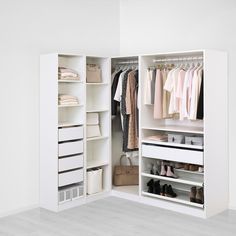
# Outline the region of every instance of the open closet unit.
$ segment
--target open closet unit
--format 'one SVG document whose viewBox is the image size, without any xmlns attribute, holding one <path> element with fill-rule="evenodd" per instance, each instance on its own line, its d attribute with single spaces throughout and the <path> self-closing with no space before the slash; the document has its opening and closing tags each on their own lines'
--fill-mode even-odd
<svg viewBox="0 0 236 236">
<path fill-rule="evenodd" d="M 40 98 L 40 206 L 53 211 L 58 211 L 111 195 L 183 213 L 205 218 L 216 214 L 228 208 L 228 176 L 227 121 L 228 117 L 227 100 L 227 56 L 225 52 L 208 50 L 160 53 L 148 55 L 110 57 L 96 57 L 62 54 L 41 55 Z M 129 159 L 138 171 L 136 185 L 114 184 L 115 168 L 120 165 L 120 158 L 123 154 L 122 163 L 129 166 Z M 62 79 L 63 69 L 73 69 L 78 75 L 79 79 Z M 89 73 L 95 68 L 99 68 L 101 79 L 98 81 L 88 82 Z M 131 93 L 133 97 L 124 97 L 128 90 L 122 83 L 129 81 L 129 76 L 135 79 Z M 77 97 L 77 103 L 70 97 L 57 95 L 71 95 Z M 62 103 L 64 98 L 69 100 L 69 104 Z M 136 116 L 131 118 L 132 113 L 130 108 Z M 130 132 L 131 126 L 136 128 Z M 131 108 L 127 106 L 131 101 Z M 132 134 L 132 138 L 126 136 Z"/>
</svg>

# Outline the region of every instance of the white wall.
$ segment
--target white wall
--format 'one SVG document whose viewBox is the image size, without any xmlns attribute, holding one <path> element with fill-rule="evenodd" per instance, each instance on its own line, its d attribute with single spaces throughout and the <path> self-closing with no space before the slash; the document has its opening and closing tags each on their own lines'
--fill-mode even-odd
<svg viewBox="0 0 236 236">
<path fill-rule="evenodd" d="M 235 135 L 236 131 L 236 124 L 235 120 L 236 114 L 236 110 L 234 102 L 236 98 L 235 92 L 236 88 L 236 72 L 235 68 L 236 62 L 236 36 L 235 32 L 236 24 L 236 0 L 179 0 L 170 0 L 166 1 L 160 0 L 120 0 L 120 48 L 121 54 L 152 53 L 159 52 L 198 49 L 204 48 L 224 50 L 228 52 L 229 60 L 229 141 L 230 163 L 230 206 L 236 209 L 236 173 L 235 169 L 236 163 Z M 216 188 L 220 189 L 220 183 Z"/>
<path fill-rule="evenodd" d="M 113 55 L 119 53 L 119 1 L 115 0 L 43 0 L 39 1 L 35 0 L 23 0 L 19 1 L 9 0 L 0 0 L 0 27 L 1 31 L 0 44 L 0 78 L 1 82 L 0 89 L 0 157 L 1 161 L 0 166 L 0 215 L 4 215 L 15 211 L 37 205 L 39 201 L 39 55 L 43 53 L 56 52 L 76 52 L 90 54 Z"/>
</svg>

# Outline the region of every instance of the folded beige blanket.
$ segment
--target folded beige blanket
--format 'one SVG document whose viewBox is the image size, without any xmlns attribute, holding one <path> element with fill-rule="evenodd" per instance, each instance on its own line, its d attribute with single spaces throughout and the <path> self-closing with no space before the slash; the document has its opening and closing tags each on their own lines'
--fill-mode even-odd
<svg viewBox="0 0 236 236">
<path fill-rule="evenodd" d="M 168 136 L 165 134 L 160 134 L 156 135 L 150 136 L 145 139 L 147 139 L 155 141 L 165 142 L 168 141 Z"/>
</svg>

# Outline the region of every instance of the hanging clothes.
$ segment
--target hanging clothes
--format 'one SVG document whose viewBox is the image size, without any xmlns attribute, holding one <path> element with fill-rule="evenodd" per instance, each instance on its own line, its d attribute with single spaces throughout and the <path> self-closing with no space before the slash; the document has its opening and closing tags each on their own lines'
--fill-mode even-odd
<svg viewBox="0 0 236 236">
<path fill-rule="evenodd" d="M 146 73 L 146 77 L 144 85 L 144 104 L 149 105 L 154 104 L 155 89 L 154 85 L 155 87 L 155 69 L 148 69 Z"/>
<path fill-rule="evenodd" d="M 136 71 L 131 71 L 128 75 L 126 93 L 126 115 L 129 115 L 128 135 L 128 146 L 127 144 L 128 149 L 137 149 L 138 147 L 138 132 L 137 117 L 137 88 Z"/>
<path fill-rule="evenodd" d="M 156 72 L 155 90 L 154 108 L 154 119 L 162 119 L 163 117 L 163 75 L 160 69 L 157 69 Z"/>
<path fill-rule="evenodd" d="M 197 119 L 203 119 L 204 117 L 203 113 L 204 115 L 204 85 L 203 76 L 203 72 L 202 74 L 202 78 L 200 92 L 198 103 L 197 114 Z"/>
<path fill-rule="evenodd" d="M 112 115 L 117 115 L 118 102 L 115 100 L 114 99 L 114 98 L 117 88 L 120 75 L 122 72 L 122 70 L 118 70 L 120 71 L 116 71 L 115 73 L 112 77 L 112 81 L 111 96 L 111 103 Z"/>
</svg>

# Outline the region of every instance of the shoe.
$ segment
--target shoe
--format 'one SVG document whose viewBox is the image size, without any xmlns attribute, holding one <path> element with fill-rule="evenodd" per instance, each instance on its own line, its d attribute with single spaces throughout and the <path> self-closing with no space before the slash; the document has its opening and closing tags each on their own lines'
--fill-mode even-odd
<svg viewBox="0 0 236 236">
<path fill-rule="evenodd" d="M 184 168 L 184 164 L 182 163 L 176 162 L 174 165 L 174 166 L 176 169 L 180 169 Z"/>
<path fill-rule="evenodd" d="M 161 169 L 160 176 L 166 176 L 167 171 L 166 170 L 166 164 L 165 166 L 163 162 L 162 161 Z"/>
<path fill-rule="evenodd" d="M 152 163 L 148 163 L 147 168 L 148 169 L 150 174 L 153 174 L 153 164 Z"/>
<path fill-rule="evenodd" d="M 189 164 L 184 164 L 184 170 L 189 170 Z"/>
<path fill-rule="evenodd" d="M 190 196 L 190 202 L 196 202 L 196 195 L 197 189 L 194 185 L 194 187 L 191 187 Z"/>
<path fill-rule="evenodd" d="M 178 196 L 177 195 L 173 190 L 171 185 L 167 185 L 166 189 L 165 196 L 168 197 L 174 198 Z"/>
<path fill-rule="evenodd" d="M 161 194 L 161 196 L 165 196 L 167 185 L 168 184 L 164 184 L 161 188 L 160 196 Z"/>
<path fill-rule="evenodd" d="M 199 166 L 198 168 L 198 172 L 203 173 L 204 171 L 204 167 L 203 166 Z"/>
<path fill-rule="evenodd" d="M 157 164 L 154 164 L 153 169 L 153 174 L 155 175 L 159 175 L 159 171 L 158 166 Z"/>
<path fill-rule="evenodd" d="M 192 171 L 198 171 L 198 165 L 189 164 L 191 165 L 189 165 L 189 170 Z"/>
<path fill-rule="evenodd" d="M 196 197 L 196 203 L 203 204 L 204 204 L 204 197 L 203 188 L 202 187 L 198 189 L 197 188 Z"/>
<path fill-rule="evenodd" d="M 174 172 L 174 171 L 173 167 L 169 166 L 167 166 L 166 178 L 167 177 L 174 178 L 178 178 L 178 177 Z"/>
<path fill-rule="evenodd" d="M 148 189 L 148 193 L 153 193 L 154 191 L 154 180 L 152 179 L 147 183 Z"/>
<path fill-rule="evenodd" d="M 160 181 L 160 180 L 156 181 L 154 183 L 154 192 L 152 193 L 160 195 L 161 190 Z"/>
</svg>

